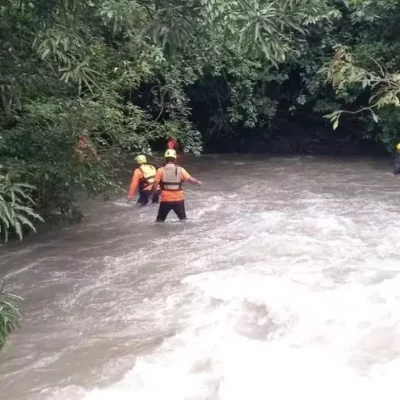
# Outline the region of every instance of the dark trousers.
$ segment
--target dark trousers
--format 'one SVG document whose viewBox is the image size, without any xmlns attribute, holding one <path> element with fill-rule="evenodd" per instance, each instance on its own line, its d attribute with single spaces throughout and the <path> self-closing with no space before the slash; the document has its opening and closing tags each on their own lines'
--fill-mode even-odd
<svg viewBox="0 0 400 400">
<path fill-rule="evenodd" d="M 400 166 L 395 166 L 394 171 L 393 169 L 393 174 L 395 175 L 400 174 Z"/>
<path fill-rule="evenodd" d="M 149 195 L 151 191 L 147 190 L 148 191 L 139 191 L 139 197 L 137 203 L 143 206 L 147 205 L 149 201 Z M 159 201 L 160 191 L 156 191 L 153 197 L 152 201 L 153 205 L 155 203 L 159 203 Z"/>
<path fill-rule="evenodd" d="M 186 219 L 185 204 L 183 199 L 182 201 L 166 202 L 161 202 L 160 204 L 158 213 L 156 221 L 159 222 L 164 222 L 166 219 L 170 211 L 173 210 L 177 216 L 181 221 Z"/>
</svg>

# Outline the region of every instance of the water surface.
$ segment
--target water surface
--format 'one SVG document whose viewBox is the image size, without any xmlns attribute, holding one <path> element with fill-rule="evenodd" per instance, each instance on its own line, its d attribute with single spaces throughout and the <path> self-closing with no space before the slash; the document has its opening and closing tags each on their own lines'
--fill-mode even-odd
<svg viewBox="0 0 400 400">
<path fill-rule="evenodd" d="M 387 163 L 371 159 L 271 158 L 208 156 L 188 163 L 187 170 L 204 182 L 203 188 L 186 187 L 188 222 L 180 224 L 172 214 L 164 225 L 155 225 L 156 206 L 139 210 L 123 198 L 104 203 L 91 203 L 85 223 L 64 230 L 30 238 L 24 243 L 1 248 L 0 263 L 12 290 L 24 297 L 22 329 L 16 333 L 0 356 L 0 385 L 2 398 L 11 400 L 30 399 L 82 400 L 121 399 L 150 400 L 257 400 L 398 399 L 400 375 L 400 254 L 398 242 L 400 234 L 399 180 L 393 177 Z"/>
</svg>

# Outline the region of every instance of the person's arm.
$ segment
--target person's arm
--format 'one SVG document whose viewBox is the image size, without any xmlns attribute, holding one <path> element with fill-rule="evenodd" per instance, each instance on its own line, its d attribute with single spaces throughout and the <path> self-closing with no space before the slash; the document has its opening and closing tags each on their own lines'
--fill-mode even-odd
<svg viewBox="0 0 400 400">
<path fill-rule="evenodd" d="M 190 175 L 186 170 L 182 168 L 182 178 L 183 180 L 196 185 L 201 186 L 202 184 L 202 182 L 191 176 Z"/>
<path fill-rule="evenodd" d="M 188 179 L 188 183 L 189 182 L 193 184 L 197 184 L 195 185 L 201 186 L 202 184 L 202 182 L 193 177 L 191 177 Z"/>
<path fill-rule="evenodd" d="M 128 196 L 128 202 L 130 202 L 134 196 L 136 192 L 139 185 L 140 179 L 140 171 L 139 169 L 135 169 L 131 182 L 129 191 Z"/>
<path fill-rule="evenodd" d="M 149 198 L 153 198 L 153 197 L 159 186 L 161 179 L 161 168 L 157 170 L 154 183 L 153 184 L 152 188 L 149 195 Z"/>
<path fill-rule="evenodd" d="M 150 192 L 149 197 L 149 198 L 153 198 L 156 191 L 159 185 L 159 182 L 155 181 Z"/>
</svg>

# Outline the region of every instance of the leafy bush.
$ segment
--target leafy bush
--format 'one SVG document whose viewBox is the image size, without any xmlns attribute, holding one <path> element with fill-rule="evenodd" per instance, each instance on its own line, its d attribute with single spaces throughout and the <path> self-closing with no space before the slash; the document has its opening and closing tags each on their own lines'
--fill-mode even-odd
<svg viewBox="0 0 400 400">
<path fill-rule="evenodd" d="M 0 239 L 6 241 L 8 240 L 9 234 L 11 232 L 16 234 L 22 240 L 24 226 L 35 231 L 35 228 L 32 222 L 34 220 L 44 221 L 34 210 L 34 202 L 30 196 L 30 192 L 34 189 L 34 187 L 25 183 L 17 182 L 14 181 L 9 173 L 2 173 L 0 168 Z"/>
<path fill-rule="evenodd" d="M 0 349 L 3 347 L 10 333 L 19 327 L 19 323 L 21 315 L 19 309 L 19 305 L 22 298 L 6 291 L 4 287 L 4 282 L 2 282 L 0 286 Z"/>
</svg>

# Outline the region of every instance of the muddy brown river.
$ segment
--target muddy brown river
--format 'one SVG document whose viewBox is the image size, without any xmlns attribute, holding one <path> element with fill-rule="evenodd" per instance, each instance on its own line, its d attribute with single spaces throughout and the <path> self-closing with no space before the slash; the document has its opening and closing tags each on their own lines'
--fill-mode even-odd
<svg viewBox="0 0 400 400">
<path fill-rule="evenodd" d="M 0 357 L 0 382 L 1 400 L 64 400 L 246 400 L 339 400 L 398 400 L 400 395 L 400 180 L 392 176 L 390 162 L 368 158 L 337 159 L 305 157 L 205 156 L 187 163 L 187 170 L 205 184 L 200 188 L 186 185 L 188 222 L 180 224 L 172 213 L 165 224 L 155 225 L 156 206 L 139 209 L 133 204 L 127 206 L 125 197 L 106 202 L 91 202 L 85 205 L 86 222 L 62 230 L 35 235 L 22 242 L 0 248 L 0 270 L 12 291 L 24 297 L 22 327 L 12 337 Z"/>
</svg>

